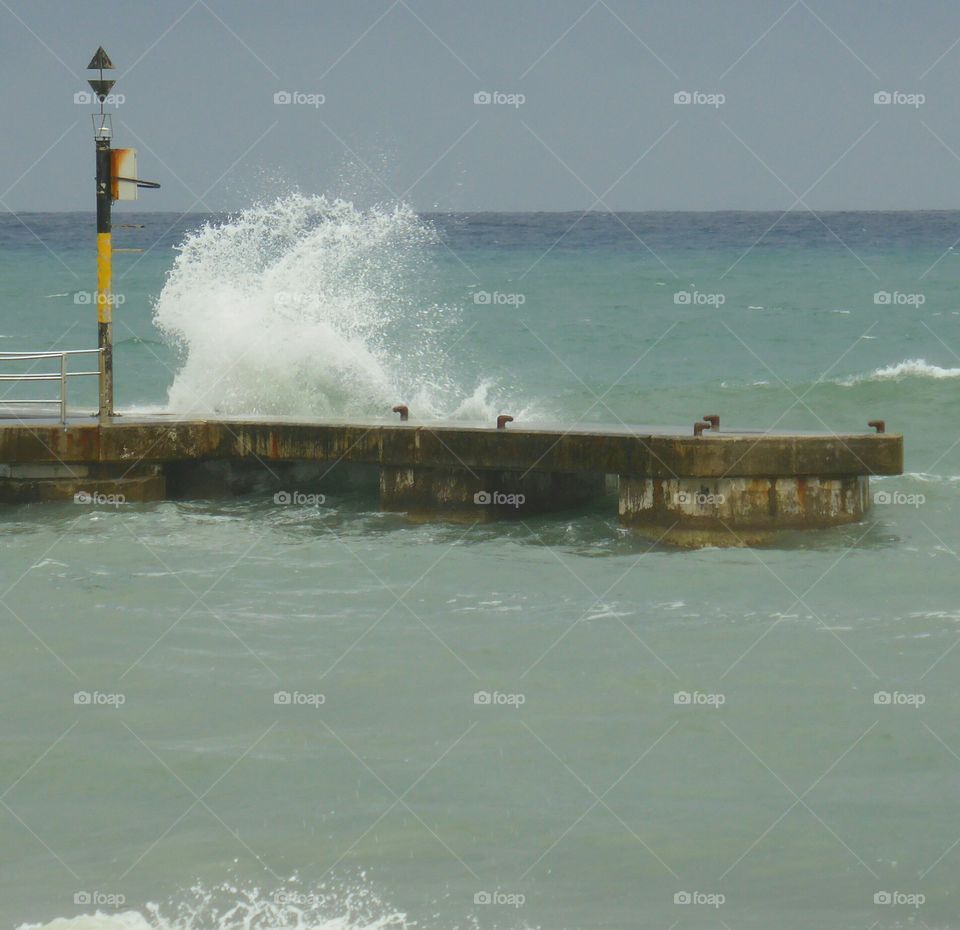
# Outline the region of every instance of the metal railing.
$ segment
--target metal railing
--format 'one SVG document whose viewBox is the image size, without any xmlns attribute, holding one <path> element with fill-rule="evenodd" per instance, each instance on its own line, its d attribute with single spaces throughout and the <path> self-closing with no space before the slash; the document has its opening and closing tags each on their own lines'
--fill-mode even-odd
<svg viewBox="0 0 960 930">
<path fill-rule="evenodd" d="M 76 377 L 99 377 L 99 369 L 91 371 L 69 371 L 69 361 L 71 357 L 90 355 L 99 356 L 102 349 L 88 349 L 41 352 L 0 352 L 0 363 L 16 361 L 25 361 L 36 362 L 49 359 L 57 360 L 59 364 L 58 370 L 53 372 L 37 373 L 30 371 L 23 373 L 0 373 L 0 382 L 24 383 L 41 382 L 59 382 L 60 388 L 59 397 L 46 399 L 18 399 L 8 398 L 6 394 L 0 397 L 0 406 L 25 406 L 30 405 L 59 406 L 60 423 L 65 423 L 67 418 L 68 388 L 68 379 Z"/>
</svg>

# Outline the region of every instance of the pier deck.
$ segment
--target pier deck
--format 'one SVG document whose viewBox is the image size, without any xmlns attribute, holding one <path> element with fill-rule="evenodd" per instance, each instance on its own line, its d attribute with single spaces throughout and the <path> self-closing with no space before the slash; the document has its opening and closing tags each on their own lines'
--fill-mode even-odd
<svg viewBox="0 0 960 930">
<path fill-rule="evenodd" d="M 5 500 L 62 499 L 90 487 L 128 488 L 134 499 L 157 499 L 172 495 L 189 496 L 190 472 L 214 462 L 273 471 L 273 463 L 314 464 L 324 468 L 363 465 L 379 468 L 381 504 L 384 509 L 486 519 L 569 507 L 602 493 L 608 476 L 618 476 L 620 518 L 624 523 L 683 545 L 702 545 L 731 535 L 745 544 L 766 541 L 775 530 L 829 526 L 861 519 L 869 505 L 868 478 L 902 473 L 904 440 L 900 434 L 868 431 L 836 434 L 721 428 L 694 436 L 692 428 L 536 424 L 533 428 L 512 423 L 505 429 L 470 423 L 377 421 L 355 422 L 284 417 L 225 417 L 214 419 L 139 414 L 116 417 L 104 423 L 88 417 L 75 417 L 62 424 L 53 419 L 0 419 L 0 495 Z"/>
</svg>

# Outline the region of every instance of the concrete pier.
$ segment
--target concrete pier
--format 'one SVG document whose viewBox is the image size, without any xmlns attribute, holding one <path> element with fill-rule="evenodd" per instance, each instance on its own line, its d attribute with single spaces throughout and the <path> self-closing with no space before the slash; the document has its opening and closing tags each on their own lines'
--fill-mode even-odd
<svg viewBox="0 0 960 930">
<path fill-rule="evenodd" d="M 777 533 L 789 530 L 824 528 L 862 520 L 869 507 L 869 479 L 866 475 L 830 478 L 799 476 L 795 477 L 749 477 L 660 479 L 620 477 L 619 510 L 621 521 L 652 537 L 678 546 L 699 547 L 708 545 L 753 546 L 771 543 Z"/>
<path fill-rule="evenodd" d="M 612 427 L 565 429 L 511 424 L 505 429 L 445 423 L 380 422 L 354 423 L 283 418 L 225 418 L 214 420 L 123 416 L 100 422 L 82 417 L 67 422 L 0 420 L 0 501 L 68 499 L 79 492 L 124 494 L 127 501 L 163 499 L 167 495 L 221 496 L 217 491 L 254 489 L 250 476 L 278 476 L 282 466 L 323 466 L 322 475 L 347 466 L 364 466 L 378 474 L 381 508 L 422 519 L 491 520 L 566 509 L 603 497 L 605 484 L 614 476 L 619 487 L 619 519 L 644 535 L 682 546 L 765 544 L 784 530 L 823 528 L 861 520 L 869 506 L 869 476 L 901 474 L 904 444 L 901 435 L 869 431 L 841 434 L 699 430 Z"/>
</svg>

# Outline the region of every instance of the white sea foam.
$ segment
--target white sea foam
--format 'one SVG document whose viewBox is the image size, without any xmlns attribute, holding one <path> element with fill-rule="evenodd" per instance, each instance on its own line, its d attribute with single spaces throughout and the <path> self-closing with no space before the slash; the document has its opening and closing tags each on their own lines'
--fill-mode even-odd
<svg viewBox="0 0 960 930">
<path fill-rule="evenodd" d="M 868 375 L 859 375 L 837 381 L 839 385 L 848 387 L 867 382 L 901 381 L 908 378 L 943 379 L 960 378 L 960 368 L 945 368 L 928 363 L 925 359 L 908 359 L 901 362 L 877 369 Z"/>
<path fill-rule="evenodd" d="M 147 904 L 142 911 L 132 910 L 116 913 L 96 912 L 70 918 L 58 918 L 46 924 L 23 924 L 18 930 L 404 930 L 410 926 L 405 915 L 387 908 L 374 894 L 362 888 L 350 891 L 322 889 L 310 891 L 295 885 L 275 890 L 239 887 L 226 883 L 215 887 L 195 886 L 177 903 L 167 906 Z"/>
<path fill-rule="evenodd" d="M 952 483 L 960 481 L 960 476 L 950 475 L 943 475 L 921 472 L 906 472 L 901 476 L 904 479 L 927 483 L 941 483 L 948 482 Z M 871 478 L 871 481 L 897 480 L 896 478 L 886 477 Z"/>
<path fill-rule="evenodd" d="M 83 915 L 71 918 L 57 918 L 45 924 L 27 924 L 21 925 L 20 930 L 154 930 L 144 916 L 138 912 L 132 911 L 120 913 L 106 914 L 98 911 L 92 914 Z"/>
<path fill-rule="evenodd" d="M 326 917 L 311 916 L 305 909 L 289 907 L 283 908 L 271 907 L 253 915 L 245 909 L 234 909 L 218 915 L 215 923 L 194 923 L 185 918 L 168 919 L 154 914 L 147 916 L 137 911 L 108 914 L 101 912 L 70 918 L 57 918 L 46 924 L 24 924 L 18 930 L 402 930 L 410 926 L 402 915 L 391 915 L 354 922 L 348 914 Z"/>
<path fill-rule="evenodd" d="M 388 415 L 393 404 L 406 402 L 418 419 L 449 415 L 488 420 L 497 413 L 492 386 L 462 387 L 449 374 L 444 347 L 457 339 L 456 310 L 435 304 L 417 292 L 435 231 L 405 205 L 360 210 L 350 203 L 296 194 L 245 210 L 220 224 L 208 224 L 186 236 L 155 307 L 155 325 L 181 349 L 182 364 L 169 391 L 168 408 L 178 413 L 341 416 Z"/>
</svg>

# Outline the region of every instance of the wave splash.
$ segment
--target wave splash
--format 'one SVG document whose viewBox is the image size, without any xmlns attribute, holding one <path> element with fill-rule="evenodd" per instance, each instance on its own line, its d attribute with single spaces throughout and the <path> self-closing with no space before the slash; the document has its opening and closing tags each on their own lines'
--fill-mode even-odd
<svg viewBox="0 0 960 930">
<path fill-rule="evenodd" d="M 901 362 L 877 369 L 868 375 L 858 375 L 835 382 L 842 386 L 848 387 L 863 383 L 893 381 L 899 381 L 909 378 L 934 379 L 938 380 L 960 378 L 960 368 L 944 368 L 929 363 L 924 359 L 908 359 Z"/>
<path fill-rule="evenodd" d="M 434 230 L 405 205 L 360 210 L 346 201 L 294 194 L 245 210 L 221 223 L 208 223 L 187 235 L 154 308 L 157 328 L 180 349 L 183 362 L 168 393 L 169 408 L 179 413 L 269 415 L 353 416 L 389 413 L 390 406 L 403 400 L 427 417 L 457 406 L 457 387 L 443 367 L 442 337 L 456 317 L 452 309 L 425 302 L 415 291 L 430 245 L 437 241 Z"/>
</svg>

